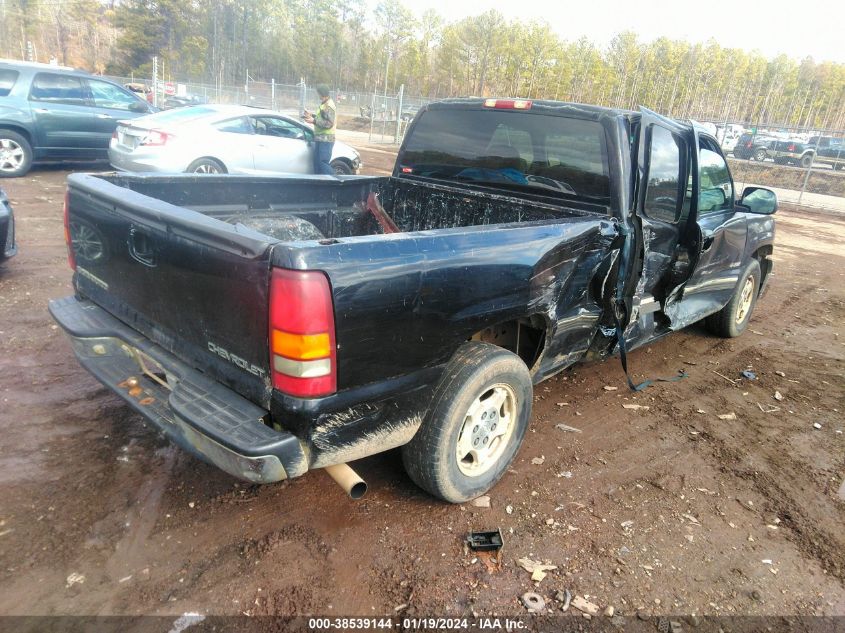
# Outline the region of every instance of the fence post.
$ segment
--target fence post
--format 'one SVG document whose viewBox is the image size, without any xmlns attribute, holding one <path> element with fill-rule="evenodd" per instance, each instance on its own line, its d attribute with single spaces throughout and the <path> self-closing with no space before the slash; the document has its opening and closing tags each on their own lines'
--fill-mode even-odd
<svg viewBox="0 0 845 633">
<path fill-rule="evenodd" d="M 812 172 L 818 150 L 819 142 L 821 138 L 821 132 L 819 132 L 816 137 L 816 142 L 814 146 L 814 151 L 810 166 L 808 168 L 803 182 L 801 191 L 799 194 L 798 202 L 798 206 L 801 206 L 802 199 L 806 189 L 811 172 Z"/>
<path fill-rule="evenodd" d="M 306 107 L 306 97 L 307 87 L 303 78 L 300 83 L 300 114 L 305 111 Z"/>
<path fill-rule="evenodd" d="M 158 57 L 154 55 L 153 60 L 153 75 L 152 79 L 153 87 L 153 106 L 158 108 Z"/>
<path fill-rule="evenodd" d="M 274 110 L 276 109 L 275 102 L 275 79 L 271 77 L 271 109 Z"/>
<path fill-rule="evenodd" d="M 397 118 L 395 135 L 394 139 L 394 143 L 397 144 L 399 143 L 401 132 L 402 118 L 403 102 L 404 88 L 404 84 L 401 84 L 400 87 L 398 97 Z"/>
<path fill-rule="evenodd" d="M 370 119 L 369 142 L 372 142 L 375 111 L 375 101 L 376 95 L 374 91 L 371 96 Z"/>
</svg>

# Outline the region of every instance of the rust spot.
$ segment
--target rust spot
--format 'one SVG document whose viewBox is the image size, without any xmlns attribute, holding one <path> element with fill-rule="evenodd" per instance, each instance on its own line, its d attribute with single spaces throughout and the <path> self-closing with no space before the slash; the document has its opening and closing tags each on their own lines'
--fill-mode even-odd
<svg viewBox="0 0 845 633">
<path fill-rule="evenodd" d="M 135 377 L 129 377 L 124 381 L 120 382 L 117 386 L 121 388 L 127 389 L 137 387 L 138 383 L 138 379 Z"/>
<path fill-rule="evenodd" d="M 137 397 L 143 393 L 143 389 L 141 387 L 135 386 L 129 390 L 129 395 L 133 397 Z"/>
<path fill-rule="evenodd" d="M 151 397 L 147 397 L 140 400 L 139 403 L 140 404 L 144 406 L 147 406 L 152 404 L 155 402 L 155 398 Z"/>
</svg>

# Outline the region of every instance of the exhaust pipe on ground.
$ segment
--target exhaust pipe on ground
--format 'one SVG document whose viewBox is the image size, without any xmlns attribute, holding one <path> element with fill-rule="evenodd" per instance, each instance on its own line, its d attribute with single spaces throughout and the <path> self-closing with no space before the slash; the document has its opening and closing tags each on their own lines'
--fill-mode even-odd
<svg viewBox="0 0 845 633">
<path fill-rule="evenodd" d="M 361 477 L 352 469 L 346 464 L 338 464 L 323 468 L 344 490 L 352 500 L 357 500 L 363 497 L 367 490 L 367 485 Z"/>
</svg>

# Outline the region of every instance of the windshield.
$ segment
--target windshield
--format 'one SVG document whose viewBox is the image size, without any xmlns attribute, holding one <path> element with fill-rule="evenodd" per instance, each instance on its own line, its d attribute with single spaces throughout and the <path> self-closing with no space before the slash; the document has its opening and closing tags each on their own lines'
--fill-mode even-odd
<svg viewBox="0 0 845 633">
<path fill-rule="evenodd" d="M 456 181 L 470 181 L 502 188 L 526 190 L 553 197 L 586 197 L 608 202 L 610 196 L 605 131 L 599 122 L 559 116 L 496 110 L 428 110 L 421 115 L 406 143 L 399 167 L 400 173 Z"/>
</svg>

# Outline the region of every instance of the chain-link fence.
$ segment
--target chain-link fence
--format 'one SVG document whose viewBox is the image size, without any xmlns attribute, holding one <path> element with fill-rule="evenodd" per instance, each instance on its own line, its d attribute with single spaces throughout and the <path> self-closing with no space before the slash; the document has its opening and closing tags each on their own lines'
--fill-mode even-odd
<svg viewBox="0 0 845 633">
<path fill-rule="evenodd" d="M 315 86 L 282 84 L 271 82 L 250 81 L 243 86 L 222 86 L 188 82 L 154 81 L 148 78 L 128 77 L 110 77 L 113 81 L 132 86 L 136 91 L 144 90 L 151 102 L 162 108 L 167 108 L 206 103 L 237 104 L 273 109 L 294 116 L 300 116 L 305 109 L 314 110 L 320 104 Z M 395 144 L 400 143 L 408 124 L 422 105 L 431 101 L 420 97 L 406 98 L 401 88 L 398 95 L 370 92 L 338 91 L 334 93 L 341 128 L 365 134 L 368 142 Z"/>
<path fill-rule="evenodd" d="M 782 203 L 845 212 L 845 130 L 790 128 L 772 124 L 741 122 L 713 121 L 703 123 L 719 140 L 728 159 L 738 192 L 748 185 L 765 186 L 776 190 Z M 320 101 L 314 86 L 251 81 L 242 86 L 226 86 L 187 82 L 158 81 L 155 85 L 150 78 L 112 77 L 117 82 L 134 85 L 136 90 L 146 89 L 149 99 L 164 108 L 201 103 L 240 104 L 268 108 L 298 117 L 304 109 L 315 110 Z M 401 142 L 408 124 L 422 106 L 431 100 L 419 97 L 407 97 L 401 88 L 397 95 L 377 92 L 335 91 L 334 98 L 338 110 L 339 128 L 363 142 L 378 144 L 397 144 Z"/>
</svg>

